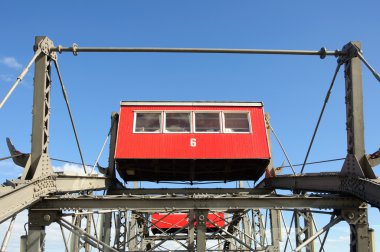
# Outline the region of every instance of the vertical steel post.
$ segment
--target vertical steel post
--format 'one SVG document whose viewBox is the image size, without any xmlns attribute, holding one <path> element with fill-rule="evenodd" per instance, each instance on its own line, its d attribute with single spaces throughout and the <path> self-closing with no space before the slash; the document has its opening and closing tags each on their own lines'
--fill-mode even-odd
<svg viewBox="0 0 380 252">
<path fill-rule="evenodd" d="M 80 242 L 80 237 L 78 235 L 74 235 L 74 233 L 72 233 L 70 239 L 70 252 L 77 252 L 79 251 L 81 247 Z M 73 225 L 74 225 L 80 228 L 81 226 L 82 217 L 81 215 L 77 215 L 73 217 Z"/>
<path fill-rule="evenodd" d="M 371 179 L 376 178 L 372 168 L 367 161 L 365 153 L 364 134 L 364 125 L 363 102 L 362 77 L 362 73 L 361 60 L 355 56 L 357 50 L 360 50 L 360 42 L 353 42 L 346 45 L 343 49 L 345 51 L 352 57 L 346 60 L 345 61 L 345 73 L 344 71 L 346 94 L 345 93 L 346 107 L 346 118 L 347 140 L 347 151 L 348 157 L 354 156 L 359 163 L 360 167 L 363 172 L 365 177 Z M 349 170 L 349 173 L 355 173 Z M 347 166 L 344 170 L 347 171 Z"/>
<path fill-rule="evenodd" d="M 350 251 L 353 252 L 367 252 L 371 251 L 371 244 L 369 228 L 368 221 L 368 211 L 365 207 L 365 209 L 360 209 L 356 211 L 353 211 L 353 216 L 354 216 L 353 220 L 355 220 L 350 223 Z"/>
<path fill-rule="evenodd" d="M 205 252 L 206 250 L 206 222 L 208 214 L 208 211 L 206 210 L 198 210 L 196 211 L 197 229 L 196 227 L 197 233 L 196 239 L 197 245 L 197 252 Z"/>
<path fill-rule="evenodd" d="M 51 172 L 50 160 L 48 158 L 49 127 L 50 109 L 50 96 L 51 84 L 50 71 L 51 73 L 50 63 L 51 59 L 48 55 L 45 47 L 43 51 L 44 53 L 39 54 L 35 61 L 34 82 L 34 87 L 32 121 L 32 141 L 31 160 L 30 167 L 25 167 L 25 171 L 22 176 L 22 179 L 30 180 L 38 173 L 37 175 L 41 175 L 47 172 Z M 29 230 L 27 238 L 27 252 L 39 252 L 44 250 L 45 227 L 38 224 L 34 224 L 32 220 L 34 212 L 29 210 Z M 47 41 L 48 45 L 53 46 L 52 42 L 45 37 L 41 36 L 37 36 L 35 39 L 35 50 L 40 47 L 42 47 L 42 41 Z"/>
<path fill-rule="evenodd" d="M 127 245 L 128 246 L 128 250 L 132 251 L 137 250 L 137 243 L 138 231 L 137 214 L 134 213 L 134 211 L 132 211 L 131 214 L 127 236 L 127 240 L 129 241 Z"/>
<path fill-rule="evenodd" d="M 252 245 L 252 236 L 254 232 L 253 231 L 251 227 L 252 227 L 250 222 L 249 219 L 248 213 L 243 216 L 242 226 L 243 236 L 241 240 L 244 240 L 245 243 L 251 247 Z"/>
<path fill-rule="evenodd" d="M 29 252 L 40 252 L 44 251 L 45 228 L 45 224 L 40 221 L 39 220 L 40 215 L 36 212 L 31 210 L 29 210 L 28 219 L 28 227 L 27 242 L 27 246 L 26 251 Z"/>
<path fill-rule="evenodd" d="M 313 236 L 314 232 L 314 228 L 313 217 L 312 213 L 309 210 L 311 209 L 307 209 L 304 213 L 303 217 L 304 219 L 304 230 L 305 236 L 304 241 L 309 239 L 309 238 Z M 315 250 L 315 242 L 313 241 L 306 246 L 306 252 L 314 252 Z"/>
<path fill-rule="evenodd" d="M 270 217 L 271 235 L 272 244 L 274 251 L 279 251 L 280 247 L 279 248 L 279 243 L 282 239 L 281 228 L 281 214 L 280 210 L 275 210 L 271 209 L 269 213 Z"/>
<path fill-rule="evenodd" d="M 107 176 L 114 180 L 115 178 L 116 180 L 115 165 L 115 161 L 114 154 L 115 156 L 116 143 L 118 124 L 118 117 L 119 119 L 118 113 L 114 112 L 111 116 L 111 129 L 110 133 L 111 137 L 110 136 L 109 154 L 107 174 Z M 101 236 L 101 241 L 107 244 L 108 245 L 110 245 L 111 240 L 112 218 L 112 212 L 108 213 L 106 213 L 101 215 L 101 228 L 100 232 Z M 109 249 L 105 247 L 105 252 L 109 251 Z"/>
<path fill-rule="evenodd" d="M 27 235 L 22 235 L 20 238 L 20 252 L 26 252 L 27 250 Z"/>
<path fill-rule="evenodd" d="M 51 59 L 46 53 L 42 53 L 35 59 L 34 84 L 33 106 L 32 119 L 32 139 L 31 162 L 30 167 L 23 178 L 29 180 L 33 178 L 39 165 L 41 157 L 43 156 L 47 157 L 48 153 L 49 133 L 50 105 L 50 100 L 51 80 L 50 76 L 51 68 L 50 63 Z M 40 42 L 48 38 L 41 36 L 37 36 L 35 39 L 35 50 L 40 46 Z"/>
<path fill-rule="evenodd" d="M 101 219 L 100 220 L 102 224 L 101 225 L 100 236 L 101 234 L 101 241 L 108 245 L 110 245 L 111 239 L 112 218 L 112 214 L 111 212 L 109 213 L 105 213 L 101 215 Z M 108 248 L 104 248 L 104 250 L 105 252 L 109 251 Z"/>
<path fill-rule="evenodd" d="M 376 252 L 375 239 L 375 230 L 371 228 L 372 229 L 369 229 L 370 245 L 370 252 Z"/>
<path fill-rule="evenodd" d="M 296 209 L 294 212 L 294 216 L 295 230 L 296 247 L 298 247 L 301 243 L 302 245 L 301 232 L 301 227 L 300 214 L 300 210 Z"/>
<path fill-rule="evenodd" d="M 271 235 L 271 243 L 273 251 L 279 251 L 280 249 L 280 241 L 282 241 L 281 224 L 281 214 L 282 214 L 280 210 L 276 210 L 270 209 L 269 212 L 270 223 Z M 270 114 L 265 112 L 266 132 L 270 154 L 272 157 L 272 146 L 271 135 L 270 118 Z M 273 177 L 277 175 L 273 166 L 273 158 L 271 158 L 267 168 L 266 171 L 266 177 Z"/>
<path fill-rule="evenodd" d="M 127 211 L 119 211 L 117 215 L 116 216 L 116 222 L 115 241 L 116 249 L 120 251 L 125 251 L 126 249 L 126 243 L 127 223 Z"/>
<path fill-rule="evenodd" d="M 357 55 L 356 51 L 360 50 L 361 46 L 360 42 L 353 42 L 346 45 L 343 49 L 345 51 L 352 57 L 345 61 L 345 75 L 346 101 L 346 117 L 347 139 L 347 158 L 342 170 L 342 174 L 355 174 L 355 166 L 351 167 L 348 165 L 353 162 L 347 162 L 353 157 L 357 160 L 361 169 L 358 174 L 362 173 L 367 178 L 371 179 L 376 178 L 372 168 L 368 163 L 365 156 L 364 133 L 363 97 L 362 84 L 362 73 L 361 62 Z M 370 251 L 369 242 L 368 212 L 366 208 L 358 210 L 361 221 L 354 223 L 350 223 L 351 239 L 350 251 L 355 252 Z"/>
<path fill-rule="evenodd" d="M 194 250 L 194 225 L 195 221 L 194 210 L 190 209 L 192 210 L 189 210 L 189 214 L 188 219 L 189 219 L 188 236 L 188 245 L 189 251 L 193 252 Z"/>
<path fill-rule="evenodd" d="M 88 215 L 84 215 L 84 219 L 86 220 L 86 225 L 85 232 L 89 234 L 91 234 L 91 227 L 93 219 L 93 218 L 92 214 L 86 214 Z M 91 248 L 92 250 L 90 243 L 86 243 L 84 244 L 85 252 L 91 252 Z"/>
<path fill-rule="evenodd" d="M 45 234 L 45 227 L 35 226 L 31 226 L 33 227 L 29 227 L 28 235 L 27 240 L 27 252 L 39 252 L 44 251 L 43 247 Z"/>
<path fill-rule="evenodd" d="M 304 209 L 302 210 L 295 210 L 294 212 L 295 216 L 295 220 L 296 242 L 296 247 L 298 247 L 311 237 L 313 236 L 313 231 L 314 231 L 312 215 L 309 211 L 309 209 Z M 309 252 L 314 252 L 315 250 L 315 245 L 314 240 L 306 245 L 306 251 Z M 302 220 L 303 218 L 303 222 L 302 224 Z"/>
<path fill-rule="evenodd" d="M 113 112 L 111 116 L 111 134 L 109 151 L 108 170 L 107 174 L 110 178 L 115 179 L 116 174 L 115 171 L 115 160 L 114 155 L 115 157 L 116 143 L 118 126 L 119 114 L 115 112 Z"/>
</svg>

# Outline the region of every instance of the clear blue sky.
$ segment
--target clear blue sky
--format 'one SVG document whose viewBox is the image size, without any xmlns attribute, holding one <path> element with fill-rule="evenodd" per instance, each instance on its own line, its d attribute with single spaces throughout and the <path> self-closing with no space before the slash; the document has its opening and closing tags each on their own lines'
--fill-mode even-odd
<svg viewBox="0 0 380 252">
<path fill-rule="evenodd" d="M 318 50 L 322 47 L 332 50 L 339 49 L 348 42 L 355 40 L 361 41 L 365 57 L 380 72 L 379 44 L 380 2 L 374 0 L 362 2 L 352 1 L 217 1 L 102 1 L 78 2 L 0 1 L 0 100 L 4 95 L 33 54 L 34 35 L 47 35 L 58 45 L 69 46 L 73 43 L 83 46 L 172 47 L 246 48 L 267 49 L 295 49 Z M 322 60 L 317 57 L 295 56 L 163 54 L 93 54 L 81 53 L 77 56 L 67 53 L 58 56 L 86 162 L 93 164 L 109 129 L 111 111 L 117 111 L 120 100 L 188 100 L 263 101 L 267 112 L 271 114 L 272 124 L 282 141 L 293 163 L 299 163 L 303 161 L 310 138 L 336 65 L 336 59 L 332 57 Z M 0 111 L 0 157 L 8 155 L 4 137 L 11 137 L 19 151 L 30 152 L 30 147 L 33 69 Z M 344 157 L 346 153 L 344 86 L 342 71 L 338 77 L 309 160 L 318 160 Z M 57 78 L 54 74 L 51 102 L 50 148 L 49 152 L 52 157 L 80 161 Z M 380 147 L 379 123 L 378 110 L 379 106 L 380 86 L 367 69 L 363 69 L 366 149 L 369 154 Z M 0 162 L 0 181 L 18 176 L 21 171 L 8 162 Z M 333 163 L 320 166 L 306 167 L 306 172 L 338 171 L 342 163 Z M 275 165 L 280 165 L 285 158 L 275 143 L 273 156 Z M 380 233 L 379 212 L 371 209 L 370 218 Z M 107 151 L 101 159 L 101 164 L 106 165 Z"/>
</svg>

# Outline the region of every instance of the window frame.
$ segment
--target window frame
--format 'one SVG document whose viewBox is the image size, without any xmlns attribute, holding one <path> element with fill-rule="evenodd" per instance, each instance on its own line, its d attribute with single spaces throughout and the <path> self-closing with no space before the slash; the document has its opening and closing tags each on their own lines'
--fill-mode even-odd
<svg viewBox="0 0 380 252">
<path fill-rule="evenodd" d="M 195 110 L 197 111 L 193 111 L 193 133 L 196 134 L 219 134 L 223 133 L 223 128 L 222 115 L 221 117 L 222 111 L 218 110 L 205 110 L 207 111 L 199 110 Z M 215 132 L 200 132 L 196 131 L 196 113 L 218 113 L 219 123 L 219 131 Z"/>
<path fill-rule="evenodd" d="M 140 111 L 134 111 L 133 128 L 132 132 L 138 134 L 160 134 L 162 133 L 163 125 L 163 120 L 162 122 L 163 115 L 163 111 L 155 111 L 151 110 L 147 111 L 143 110 L 142 111 L 138 110 Z M 160 114 L 160 127 L 158 132 L 150 132 L 140 131 L 136 131 L 137 113 L 141 113 Z"/>
<path fill-rule="evenodd" d="M 223 129 L 223 133 L 228 134 L 250 134 L 252 133 L 251 116 L 250 111 L 239 111 L 233 110 L 235 111 L 222 111 Z M 243 114 L 243 113 L 247 115 L 249 131 L 247 132 L 228 132 L 226 131 L 225 122 L 225 114 Z"/>
<path fill-rule="evenodd" d="M 233 110 L 191 110 L 193 111 L 185 110 L 137 110 L 132 112 L 134 113 L 133 120 L 133 124 L 132 133 L 139 134 L 249 134 L 253 133 L 252 127 L 251 116 L 250 111 L 242 110 L 243 111 Z M 219 113 L 219 120 L 220 130 L 217 132 L 200 132 L 196 131 L 195 121 L 196 119 L 196 113 Z M 190 132 L 185 132 L 177 131 L 175 132 L 166 130 L 166 113 L 189 113 L 190 125 Z M 149 113 L 160 114 L 160 127 L 158 132 L 152 132 L 136 131 L 136 125 L 137 113 Z M 245 114 L 247 115 L 249 130 L 248 132 L 227 132 L 225 125 L 225 114 Z"/>
<path fill-rule="evenodd" d="M 163 111 L 163 123 L 162 132 L 165 134 L 189 134 L 193 133 L 193 129 L 192 125 L 193 121 L 193 111 L 185 110 L 167 110 Z M 189 113 L 189 120 L 190 131 L 186 132 L 180 131 L 167 131 L 166 128 L 166 114 L 169 113 Z"/>
</svg>

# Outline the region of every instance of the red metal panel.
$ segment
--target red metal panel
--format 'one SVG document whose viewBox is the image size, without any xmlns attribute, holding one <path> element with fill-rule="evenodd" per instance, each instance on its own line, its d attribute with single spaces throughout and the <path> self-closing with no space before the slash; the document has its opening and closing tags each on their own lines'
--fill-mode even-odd
<svg viewBox="0 0 380 252">
<path fill-rule="evenodd" d="M 171 229 L 169 230 L 175 231 L 176 229 L 180 229 L 184 227 L 188 224 L 188 215 L 185 213 L 177 213 L 169 214 L 153 213 L 152 216 L 152 230 L 158 229 L 166 230 Z M 218 227 L 222 227 L 225 225 L 224 214 L 222 211 L 217 213 L 209 213 L 207 217 L 206 224 L 207 229 L 212 229 Z M 195 221 L 195 227 L 197 224 Z"/>
<path fill-rule="evenodd" d="M 224 107 L 204 106 L 200 107 L 196 106 L 121 106 L 118 133 L 116 153 L 115 155 L 116 159 L 186 159 L 250 159 L 254 158 L 269 159 L 270 157 L 267 140 L 263 111 L 262 107 Z M 252 133 L 142 133 L 133 133 L 134 111 L 179 111 L 245 111 L 250 113 Z M 192 147 L 189 140 L 193 138 L 196 139 L 196 147 Z"/>
</svg>

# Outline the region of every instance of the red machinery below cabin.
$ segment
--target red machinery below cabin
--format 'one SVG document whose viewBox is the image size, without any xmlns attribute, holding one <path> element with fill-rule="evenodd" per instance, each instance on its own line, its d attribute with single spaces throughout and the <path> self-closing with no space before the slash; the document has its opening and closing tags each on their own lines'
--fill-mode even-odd
<svg viewBox="0 0 380 252">
<path fill-rule="evenodd" d="M 169 233 L 173 233 L 178 231 L 183 228 L 179 233 L 187 233 L 189 228 L 186 228 L 189 222 L 188 213 L 176 213 L 170 214 L 158 213 L 154 213 L 152 216 L 152 223 L 151 230 L 153 234 L 163 233 L 162 231 Z M 219 212 L 217 213 L 209 213 L 207 217 L 206 224 L 206 232 L 214 232 L 219 230 L 219 228 L 223 228 L 225 224 L 224 213 Z M 195 222 L 193 226 L 197 226 L 197 222 Z"/>
<path fill-rule="evenodd" d="M 257 180 L 264 172 L 270 160 L 270 155 L 262 102 L 121 102 L 115 157 L 118 171 L 122 178 L 127 181 L 220 181 L 243 180 Z"/>
</svg>

